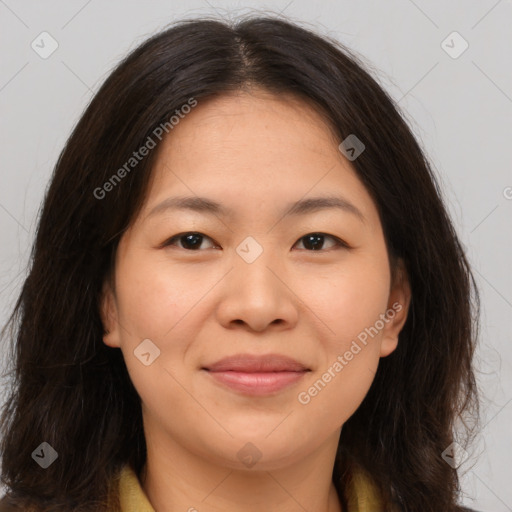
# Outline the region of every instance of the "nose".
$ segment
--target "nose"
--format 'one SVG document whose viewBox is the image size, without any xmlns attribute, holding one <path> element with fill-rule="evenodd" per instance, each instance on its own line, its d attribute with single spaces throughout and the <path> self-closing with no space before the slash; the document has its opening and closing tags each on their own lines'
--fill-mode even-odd
<svg viewBox="0 0 512 512">
<path fill-rule="evenodd" d="M 293 284 L 288 281 L 284 266 L 278 260 L 276 254 L 269 250 L 263 250 L 259 257 L 250 264 L 236 253 L 233 260 L 234 267 L 225 278 L 222 298 L 217 310 L 218 320 L 223 326 L 229 329 L 243 326 L 247 330 L 261 332 L 270 328 L 277 330 L 286 330 L 294 327 L 298 320 L 298 309 L 300 301 L 293 291 Z"/>
</svg>

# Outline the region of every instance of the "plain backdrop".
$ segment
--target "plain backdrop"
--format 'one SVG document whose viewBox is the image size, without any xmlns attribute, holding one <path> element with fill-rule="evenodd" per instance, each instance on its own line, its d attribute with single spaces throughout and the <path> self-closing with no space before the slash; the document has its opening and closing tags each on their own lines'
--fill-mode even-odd
<svg viewBox="0 0 512 512">
<path fill-rule="evenodd" d="M 185 1 L 126 1 L 74 0 L 70 1 L 0 0 L 0 134 L 1 154 L 0 195 L 0 322 L 5 323 L 26 273 L 41 200 L 60 151 L 85 106 L 119 60 L 149 36 L 177 19 L 206 15 L 228 18 L 251 12 L 278 14 L 340 41 L 360 55 L 371 68 L 371 73 L 401 106 L 407 120 L 428 155 L 441 182 L 449 210 L 474 269 L 482 299 L 481 338 L 476 360 L 483 401 L 483 429 L 463 469 L 464 504 L 484 512 L 512 512 L 512 488 L 510 484 L 512 404 L 512 249 L 511 245 L 512 194 L 511 149 L 512 119 L 512 4 L 511 0 L 449 1 L 444 0 L 334 1 L 283 0 L 274 2 L 193 0 Z M 57 44 L 57 49 L 45 59 L 31 47 L 45 37 L 47 51 Z M 1 349 L 1 369 L 5 368 L 6 346 Z"/>
</svg>

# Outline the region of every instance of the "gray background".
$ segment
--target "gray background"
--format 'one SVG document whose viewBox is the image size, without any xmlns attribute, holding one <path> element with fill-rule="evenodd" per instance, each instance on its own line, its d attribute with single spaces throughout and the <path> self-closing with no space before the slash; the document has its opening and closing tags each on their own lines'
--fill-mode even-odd
<svg viewBox="0 0 512 512">
<path fill-rule="evenodd" d="M 371 65 L 377 79 L 399 103 L 439 176 L 451 214 L 474 269 L 480 287 L 483 307 L 481 341 L 476 360 L 483 399 L 483 429 L 462 469 L 466 471 L 462 481 L 466 505 L 487 512 L 512 511 L 512 487 L 510 483 L 512 404 L 512 284 L 511 259 L 512 178 L 510 157 L 512 124 L 512 0 L 458 1 L 393 0 L 386 2 L 329 0 L 314 4 L 306 0 L 223 2 L 205 1 L 70 1 L 0 0 L 0 47 L 2 62 L 0 74 L 1 154 L 0 229 L 3 237 L 0 246 L 0 322 L 4 323 L 23 281 L 36 226 L 38 209 L 56 159 L 85 106 L 118 61 L 151 34 L 177 19 L 207 14 L 227 18 L 252 11 L 279 13 L 344 43 L 359 54 Z M 45 30 L 59 43 L 56 51 L 46 59 L 41 58 L 30 45 Z M 466 51 L 455 59 L 445 51 L 443 41 L 455 30 L 470 44 Z M 453 54 L 462 44 L 452 37 L 447 40 Z M 1 364 L 5 365 L 5 349 L 2 345 Z"/>
</svg>

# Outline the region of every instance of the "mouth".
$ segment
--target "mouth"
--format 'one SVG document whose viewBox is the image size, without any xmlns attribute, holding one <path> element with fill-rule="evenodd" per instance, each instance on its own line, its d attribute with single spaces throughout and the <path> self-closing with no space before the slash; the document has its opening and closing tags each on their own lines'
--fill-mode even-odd
<svg viewBox="0 0 512 512">
<path fill-rule="evenodd" d="M 242 394 L 259 396 L 273 394 L 299 381 L 311 370 L 301 363 L 284 355 L 272 354 L 261 356 L 257 356 L 246 354 L 239 354 L 218 361 L 201 369 L 208 373 L 213 379 L 222 385 Z"/>
</svg>

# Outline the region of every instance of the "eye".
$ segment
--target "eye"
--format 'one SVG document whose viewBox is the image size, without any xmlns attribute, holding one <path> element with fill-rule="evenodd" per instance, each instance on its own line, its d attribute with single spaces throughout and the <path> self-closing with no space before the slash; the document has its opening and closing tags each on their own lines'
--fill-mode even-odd
<svg viewBox="0 0 512 512">
<path fill-rule="evenodd" d="M 324 245 L 324 239 L 329 238 L 334 241 L 334 245 L 331 247 L 340 247 L 349 248 L 348 244 L 342 240 L 334 236 L 323 233 L 310 233 L 300 238 L 298 242 L 303 241 L 302 245 L 310 248 L 314 251 L 318 251 L 322 249 Z"/>
<path fill-rule="evenodd" d="M 207 239 L 213 241 L 210 237 L 198 232 L 186 232 L 175 235 L 162 244 L 162 247 L 173 246 L 178 245 L 178 248 L 194 251 L 198 251 L 201 247 L 203 239 Z M 310 233 L 300 238 L 296 245 L 301 241 L 305 251 L 314 251 L 325 250 L 324 246 L 325 244 L 324 239 L 328 238 L 334 241 L 330 248 L 342 247 L 349 248 L 348 244 L 339 238 L 323 233 Z"/>
<path fill-rule="evenodd" d="M 185 233 L 181 233 L 174 236 L 167 240 L 163 245 L 164 247 L 176 245 L 176 242 L 181 242 L 182 244 L 181 248 L 188 250 L 197 251 L 201 246 L 202 239 L 206 239 L 213 240 L 202 233 L 194 232 L 187 232 Z"/>
</svg>

